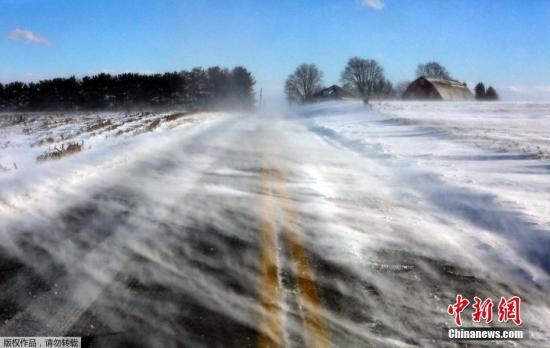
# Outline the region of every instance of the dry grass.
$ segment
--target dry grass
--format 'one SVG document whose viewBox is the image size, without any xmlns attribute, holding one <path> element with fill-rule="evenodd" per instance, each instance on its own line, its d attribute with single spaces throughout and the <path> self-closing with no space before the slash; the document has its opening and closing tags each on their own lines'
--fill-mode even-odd
<svg viewBox="0 0 550 348">
<path fill-rule="evenodd" d="M 174 113 L 164 117 L 164 120 L 167 121 L 173 121 L 185 116 L 189 114 L 188 113 L 182 112 L 177 112 L 179 113 Z"/>
<path fill-rule="evenodd" d="M 111 131 L 116 129 L 122 125 L 123 124 L 118 123 L 116 124 L 111 125 L 108 129 L 108 131 Z"/>
<path fill-rule="evenodd" d="M 20 114 L 15 114 L 17 115 L 9 115 L 1 117 L 0 118 L 0 128 L 8 127 L 26 123 L 25 122 L 25 118 L 24 115 Z"/>
<path fill-rule="evenodd" d="M 22 132 L 24 135 L 28 135 L 32 134 L 33 130 L 32 128 L 28 127 L 25 128 L 24 129 L 23 127 Z"/>
<path fill-rule="evenodd" d="M 84 143 L 70 142 L 72 143 L 62 144 L 60 149 L 56 145 L 53 150 L 50 150 L 41 155 L 37 157 L 37 161 L 40 162 L 57 159 L 76 153 L 81 152 L 83 148 Z"/>
<path fill-rule="evenodd" d="M 102 120 L 93 124 L 89 126 L 88 127 L 88 132 L 92 132 L 98 130 L 112 125 L 112 123 L 111 119 L 106 119 L 108 120 Z"/>
<path fill-rule="evenodd" d="M 55 143 L 55 139 L 52 137 L 46 137 L 48 138 L 41 139 L 39 143 L 39 146 L 46 144 L 51 144 Z"/>
<path fill-rule="evenodd" d="M 155 119 L 155 120 L 151 122 L 151 123 L 147 125 L 147 131 L 152 131 L 157 128 L 160 124 L 160 119 Z"/>
<path fill-rule="evenodd" d="M 50 129 L 59 127 L 65 125 L 74 123 L 77 121 L 74 119 L 65 117 L 61 115 L 50 115 L 44 116 L 44 119 L 41 119 L 42 125 L 41 123 L 41 128 L 44 129 Z"/>
</svg>

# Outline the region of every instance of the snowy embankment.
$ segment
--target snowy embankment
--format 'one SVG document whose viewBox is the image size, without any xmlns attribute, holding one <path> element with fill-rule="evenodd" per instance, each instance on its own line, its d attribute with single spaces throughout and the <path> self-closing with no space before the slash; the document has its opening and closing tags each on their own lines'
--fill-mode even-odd
<svg viewBox="0 0 550 348">
<path fill-rule="evenodd" d="M 525 151 L 528 144 L 543 147 L 550 134 L 550 128 L 540 127 L 549 123 L 550 105 L 487 103 L 385 103 L 367 107 L 359 102 L 329 102 L 295 109 L 291 116 L 333 149 L 318 145 L 319 157 L 309 156 L 311 176 L 315 181 L 309 189 L 318 191 L 317 207 L 309 211 L 319 212 L 313 229 L 323 243 L 317 242 L 321 254 L 353 269 L 382 291 L 383 300 L 369 304 L 368 313 L 376 312 L 376 319 L 400 329 L 403 336 L 430 336 L 425 328 L 444 325 L 449 317 L 444 311 L 457 293 L 495 298 L 517 294 L 523 299 L 526 325 L 539 340 L 533 346 L 549 339 L 550 307 L 546 294 L 550 281 L 550 205 L 548 201 L 550 190 L 550 161 L 543 156 Z M 493 110 L 491 125 L 482 137 L 477 137 L 475 124 L 484 122 L 489 110 Z M 413 313 L 422 313 L 424 327 L 415 327 Z M 498 147 L 490 140 L 499 137 Z M 468 114 L 462 122 L 460 118 L 462 113 Z M 307 138 L 304 134 L 300 139 L 303 144 Z"/>
<path fill-rule="evenodd" d="M 461 103 L 449 102 L 382 102 L 374 104 L 374 108 L 383 113 L 394 117 L 396 121 L 405 124 L 414 124 L 425 127 L 429 127 L 441 132 L 472 143 L 481 147 L 488 147 L 495 150 L 510 152 L 517 152 L 541 158 L 550 159 L 550 103 L 474 102 Z"/>
<path fill-rule="evenodd" d="M 48 193 L 57 191 L 69 184 L 88 178 L 104 174 L 105 170 L 149 156 L 154 155 L 155 148 L 166 145 L 171 141 L 173 135 L 182 129 L 221 116 L 221 113 L 191 113 L 184 110 L 158 113 L 142 112 L 127 113 L 121 112 L 54 113 L 0 114 L 0 192 L 0 214 L 9 214 L 13 209 L 20 208 L 29 209 L 33 202 Z M 77 147 L 77 151 L 66 151 L 75 143 Z"/>
<path fill-rule="evenodd" d="M 541 284 L 548 285 L 550 266 L 550 205 L 548 201 L 550 190 L 550 162 L 545 158 L 550 151 L 550 104 L 466 103 L 419 103 L 385 102 L 376 105 L 369 111 L 360 103 L 330 103 L 313 106 L 305 114 L 310 116 L 307 122 L 310 129 L 328 140 L 353 151 L 364 158 L 365 165 L 378 168 L 379 173 L 385 173 L 385 184 L 392 188 L 392 195 L 415 205 L 426 216 L 435 216 L 458 233 L 470 236 L 485 251 L 492 251 L 496 259 Z M 428 234 L 437 235 L 439 231 L 424 231 Z"/>
<path fill-rule="evenodd" d="M 412 306 L 429 317 L 440 318 L 445 316 L 437 311 L 445 307 L 445 297 L 458 293 L 481 294 L 494 297 L 506 294 L 519 294 L 528 303 L 525 308 L 526 317 L 534 336 L 547 337 L 539 328 L 548 324 L 549 304 L 538 289 L 547 289 L 550 284 L 550 179 L 550 161 L 538 153 L 539 149 L 546 154 L 550 137 L 550 105 L 487 103 L 382 103 L 370 108 L 355 102 L 345 103 L 335 102 L 313 105 L 297 111 L 294 117 L 301 120 L 308 129 L 341 150 L 341 157 L 333 161 L 352 162 L 353 170 L 341 164 L 340 169 L 320 170 L 335 191 L 346 192 L 348 215 L 339 222 L 360 233 L 343 232 L 332 245 L 349 244 L 349 250 L 360 250 L 360 272 L 367 272 L 369 279 L 377 279 L 382 272 L 394 272 L 394 267 L 413 275 L 415 280 L 384 278 L 381 286 L 393 303 L 398 303 L 405 292 L 413 292 L 414 296 L 407 295 L 403 307 Z M 324 200 L 336 207 L 343 207 L 345 200 L 329 194 Z M 384 258 L 378 255 L 384 250 L 396 250 L 393 257 Z M 437 287 L 425 280 L 433 277 L 439 280 Z M 324 229 L 326 235 L 338 230 L 332 227 Z M 434 261 L 428 268 L 425 258 Z M 404 324 L 408 320 L 405 314 L 400 320 Z M 388 322 L 396 322 L 396 317 L 389 317 Z"/>
<path fill-rule="evenodd" d="M 456 129 L 461 108 L 469 111 L 470 119 L 483 118 L 486 104 L 439 103 L 431 105 L 439 110 L 438 126 L 421 119 L 429 107 L 396 103 L 375 106 L 401 108 L 409 113 L 406 119 L 352 102 L 315 104 L 295 109 L 289 118 L 266 115 L 195 114 L 177 117 L 172 114 L 81 114 L 65 119 L 61 115 L 34 119 L 6 118 L 0 128 L 5 146 L 0 150 L 0 164 L 8 169 L 0 173 L 0 240 L 6 264 L 20 264 L 0 286 L 5 299 L 19 305 L 7 312 L 0 334 L 33 329 L 29 317 L 44 318 L 44 311 L 55 311 L 56 318 L 38 321 L 43 332 L 56 336 L 73 330 L 80 335 L 109 337 L 114 332 L 145 333 L 154 346 L 178 346 L 210 340 L 212 346 L 226 345 L 228 336 L 234 339 L 234 346 L 246 346 L 258 331 L 259 252 L 265 247 L 259 238 L 264 218 L 279 226 L 277 255 L 281 275 L 292 274 L 292 265 L 284 237 L 284 229 L 291 225 L 299 233 L 311 267 L 333 347 L 366 346 L 453 346 L 452 342 L 442 341 L 440 328 L 454 324 L 446 309 L 459 292 L 470 298 L 521 295 L 524 322 L 534 339 L 519 345 L 539 347 L 550 340 L 550 303 L 547 296 L 550 263 L 549 160 L 507 147 L 507 152 L 477 141 L 465 130 L 461 136 L 444 127 Z M 291 344 L 301 346 L 300 311 L 292 281 L 282 287 L 280 302 Z M 68 142 L 82 144 L 82 150 L 39 162 L 36 158 Z M 510 117 L 509 123 L 494 121 L 493 128 L 520 135 L 514 124 L 521 123 Z M 273 211 L 263 209 L 265 184 L 272 188 Z M 296 224 L 285 221 L 284 202 L 291 206 Z M 262 173 L 281 173 L 278 178 L 266 179 Z M 534 119 L 547 115 L 543 106 Z M 278 197 L 284 188 L 290 199 Z"/>
<path fill-rule="evenodd" d="M 411 127 L 401 127 L 404 131 L 416 136 L 407 138 L 404 142 L 387 141 L 397 156 L 409 154 L 416 157 L 419 165 L 427 165 L 451 182 L 494 195 L 500 201 L 520 210 L 529 220 L 547 231 L 550 231 L 550 205 L 548 201 L 550 186 L 548 179 L 550 172 L 550 104 L 518 103 L 446 103 L 395 102 L 377 104 L 373 108 L 387 115 L 398 124 L 409 123 Z M 546 260 L 546 266 L 548 271 L 550 260 Z M 422 142 L 427 138 L 435 141 Z"/>
</svg>

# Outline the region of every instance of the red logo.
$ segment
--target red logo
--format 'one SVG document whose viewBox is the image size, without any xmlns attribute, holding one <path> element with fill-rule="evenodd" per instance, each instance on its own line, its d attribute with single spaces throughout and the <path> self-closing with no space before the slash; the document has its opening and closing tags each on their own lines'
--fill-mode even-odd
<svg viewBox="0 0 550 348">
<path fill-rule="evenodd" d="M 514 296 L 508 299 L 501 297 L 498 307 L 498 322 L 504 322 L 513 321 L 516 325 L 520 325 L 522 323 L 521 316 L 521 300 L 518 296 Z M 486 298 L 483 302 L 481 298 L 474 296 L 474 302 L 472 306 L 474 310 L 472 317 L 472 321 L 479 323 L 483 319 L 485 323 L 490 324 L 493 320 L 493 302 L 490 298 Z M 449 315 L 454 316 L 454 321 L 457 326 L 462 326 L 462 322 L 461 313 L 469 306 L 470 301 L 458 294 L 455 303 L 448 306 L 447 311 Z"/>
<path fill-rule="evenodd" d="M 502 296 L 498 307 L 498 318 L 499 322 L 506 322 L 512 320 L 516 325 L 520 325 L 522 323 L 520 309 L 521 304 L 521 300 L 518 296 L 514 296 L 507 300 Z"/>
<path fill-rule="evenodd" d="M 461 295 L 459 293 L 457 296 L 456 303 L 453 305 L 449 305 L 448 309 L 447 311 L 449 315 L 454 315 L 455 317 L 455 322 L 457 326 L 461 326 L 462 325 L 461 314 L 468 305 L 469 305 L 470 301 L 466 299 L 463 299 Z"/>
<path fill-rule="evenodd" d="M 480 322 L 483 318 L 487 324 L 493 321 L 493 301 L 489 298 L 482 302 L 482 301 L 479 297 L 475 296 L 474 298 L 474 302 L 473 306 L 475 310 L 472 316 L 474 322 Z"/>
</svg>

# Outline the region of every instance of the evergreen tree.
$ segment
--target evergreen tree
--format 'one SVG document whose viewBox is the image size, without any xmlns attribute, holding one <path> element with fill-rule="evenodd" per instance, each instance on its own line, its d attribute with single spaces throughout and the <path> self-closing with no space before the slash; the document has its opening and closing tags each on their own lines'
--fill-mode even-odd
<svg viewBox="0 0 550 348">
<path fill-rule="evenodd" d="M 255 80 L 251 73 L 243 67 L 239 66 L 233 69 L 230 74 L 230 88 L 232 100 L 241 105 L 245 107 L 252 107 L 255 101 L 254 98 L 254 90 Z"/>
<path fill-rule="evenodd" d="M 484 84 L 481 82 L 480 82 L 475 86 L 474 91 L 475 89 L 475 96 L 477 100 L 482 100 L 486 98 L 486 92 Z"/>
<path fill-rule="evenodd" d="M 238 106 L 251 107 L 254 103 L 253 87 L 255 82 L 251 73 L 241 66 L 230 70 L 218 67 L 213 67 L 206 70 L 199 68 L 187 71 L 148 75 L 133 73 L 114 75 L 103 73 L 78 79 L 73 76 L 68 78 L 57 78 L 30 83 L 14 82 L 4 85 L 0 84 L 0 110 L 35 110 L 120 109 L 138 107 L 159 107 L 195 104 L 196 105 Z"/>
<path fill-rule="evenodd" d="M 495 89 L 491 86 L 487 89 L 486 94 L 486 99 L 489 100 L 499 100 L 499 97 Z"/>
</svg>

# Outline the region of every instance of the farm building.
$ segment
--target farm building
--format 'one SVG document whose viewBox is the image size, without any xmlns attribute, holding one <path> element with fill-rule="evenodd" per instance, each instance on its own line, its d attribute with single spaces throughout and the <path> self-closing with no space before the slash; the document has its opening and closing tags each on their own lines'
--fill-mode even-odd
<svg viewBox="0 0 550 348">
<path fill-rule="evenodd" d="M 329 87 L 321 90 L 313 95 L 312 99 L 316 101 L 333 100 L 340 100 L 352 97 L 351 93 L 336 85 L 333 85 Z"/>
<path fill-rule="evenodd" d="M 473 94 L 468 88 L 465 83 L 460 83 L 459 81 L 443 79 L 444 78 L 431 78 L 422 76 L 411 83 L 407 88 L 403 94 L 403 99 L 419 99 L 442 100 L 473 100 L 474 98 Z"/>
</svg>

